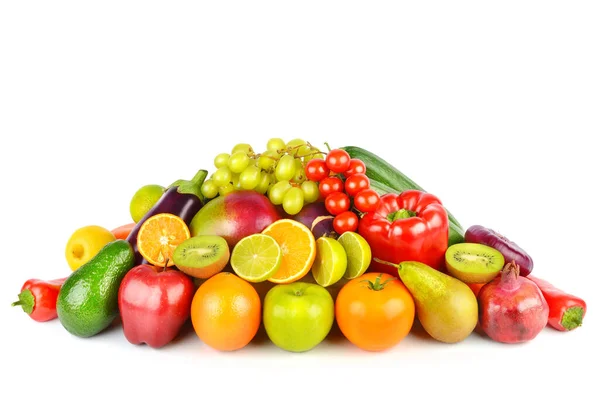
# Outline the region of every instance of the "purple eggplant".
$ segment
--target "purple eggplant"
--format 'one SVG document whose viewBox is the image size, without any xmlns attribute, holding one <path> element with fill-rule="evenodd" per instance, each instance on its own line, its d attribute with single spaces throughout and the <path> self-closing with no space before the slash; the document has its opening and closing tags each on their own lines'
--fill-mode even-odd
<svg viewBox="0 0 600 400">
<path fill-rule="evenodd" d="M 196 214 L 205 204 L 205 200 L 200 191 L 202 184 L 206 178 L 207 174 L 207 170 L 199 170 L 191 181 L 179 180 L 169 186 L 157 202 L 134 227 L 127 238 L 127 240 L 133 248 L 135 259 L 135 265 L 143 264 L 147 262 L 140 253 L 137 246 L 137 236 L 141 226 L 146 220 L 155 215 L 162 213 L 169 213 L 180 217 L 185 223 L 189 225 Z"/>
<path fill-rule="evenodd" d="M 499 251 L 504 257 L 506 264 L 513 261 L 519 265 L 519 271 L 521 276 L 527 276 L 533 271 L 533 261 L 529 254 L 518 245 L 504 236 L 493 230 L 479 225 L 473 225 L 466 230 L 465 235 L 465 242 L 470 243 L 477 243 L 489 246 Z"/>
</svg>

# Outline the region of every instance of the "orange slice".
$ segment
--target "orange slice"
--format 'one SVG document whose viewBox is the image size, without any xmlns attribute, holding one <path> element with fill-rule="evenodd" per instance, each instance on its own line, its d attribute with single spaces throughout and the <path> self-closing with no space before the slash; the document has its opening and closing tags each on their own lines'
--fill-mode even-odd
<svg viewBox="0 0 600 400">
<path fill-rule="evenodd" d="M 190 231 L 186 223 L 179 217 L 173 214 L 167 213 L 161 213 L 148 218 L 142 225 L 138 233 L 137 242 L 137 246 L 140 253 L 148 262 L 156 266 L 165 267 L 173 266 L 174 264 L 172 255 L 176 247 L 185 240 L 190 238 Z"/>
<path fill-rule="evenodd" d="M 308 227 L 299 222 L 289 219 L 281 219 L 274 222 L 264 229 L 262 233 L 273 237 L 280 247 L 282 252 L 282 259 L 281 264 L 277 271 L 268 281 L 279 284 L 284 283 L 290 283 L 298 280 L 304 277 L 310 270 L 316 256 L 316 242 L 314 236 Z"/>
</svg>

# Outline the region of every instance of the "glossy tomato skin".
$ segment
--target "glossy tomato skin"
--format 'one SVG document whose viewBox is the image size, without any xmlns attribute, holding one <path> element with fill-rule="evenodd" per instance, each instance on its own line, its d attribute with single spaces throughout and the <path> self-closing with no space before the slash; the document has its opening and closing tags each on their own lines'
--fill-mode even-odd
<svg viewBox="0 0 600 400">
<path fill-rule="evenodd" d="M 336 173 L 342 173 L 348 170 L 350 166 L 350 157 L 348 153 L 344 150 L 340 149 L 332 149 L 327 155 L 325 160 L 328 168 L 332 171 Z"/>
<path fill-rule="evenodd" d="M 342 287 L 336 299 L 335 308 L 336 321 L 343 335 L 352 343 L 363 350 L 375 352 L 384 351 L 396 345 L 406 337 L 412 328 L 415 317 L 415 304 L 413 298 L 408 290 L 399 278 L 385 273 L 370 272 L 350 281 Z M 380 290 L 374 290 L 371 284 L 383 286 Z"/>
<path fill-rule="evenodd" d="M 344 184 L 340 178 L 334 176 L 330 176 L 320 181 L 319 186 L 319 191 L 321 195 L 325 198 L 332 193 L 338 192 L 342 192 L 344 188 Z"/>
<path fill-rule="evenodd" d="M 359 211 L 364 212 L 369 212 L 374 211 L 378 208 L 380 201 L 380 197 L 375 190 L 371 189 L 368 189 L 358 192 L 354 198 L 354 205 Z"/>
<path fill-rule="evenodd" d="M 350 161 L 348 170 L 343 173 L 343 175 L 347 178 L 352 175 L 357 174 L 365 174 L 366 172 L 366 167 L 363 161 L 362 160 L 353 158 Z"/>
<path fill-rule="evenodd" d="M 345 184 L 345 192 L 350 196 L 354 196 L 358 194 L 358 193 L 362 191 L 370 188 L 370 181 L 368 177 L 364 174 L 353 174 L 346 179 Z"/>
<path fill-rule="evenodd" d="M 340 235 L 348 231 L 356 232 L 358 226 L 358 221 L 359 223 L 358 217 L 354 212 L 350 211 L 345 211 L 335 216 L 333 223 L 333 227 L 336 232 Z"/>
<path fill-rule="evenodd" d="M 310 180 L 315 182 L 319 182 L 329 176 L 330 171 L 327 165 L 325 160 L 321 159 L 311 159 L 306 165 L 305 170 L 306 178 Z"/>
<path fill-rule="evenodd" d="M 328 195 L 325 199 L 325 206 L 328 212 L 332 215 L 336 216 L 350 209 L 350 201 L 349 197 L 345 193 L 339 192 L 335 192 Z"/>
</svg>

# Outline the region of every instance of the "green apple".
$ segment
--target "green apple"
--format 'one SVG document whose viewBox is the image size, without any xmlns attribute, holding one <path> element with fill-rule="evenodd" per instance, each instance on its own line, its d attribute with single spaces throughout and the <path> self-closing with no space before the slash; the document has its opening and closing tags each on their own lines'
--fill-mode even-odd
<svg viewBox="0 0 600 400">
<path fill-rule="evenodd" d="M 263 321 L 266 332 L 272 342 L 281 349 L 293 352 L 302 352 L 310 350 L 323 341 L 329 333 L 332 327 L 334 319 L 334 302 L 332 297 L 326 289 L 316 284 L 303 282 L 293 282 L 295 283 L 277 285 L 271 288 L 266 295 L 263 304 Z"/>
</svg>

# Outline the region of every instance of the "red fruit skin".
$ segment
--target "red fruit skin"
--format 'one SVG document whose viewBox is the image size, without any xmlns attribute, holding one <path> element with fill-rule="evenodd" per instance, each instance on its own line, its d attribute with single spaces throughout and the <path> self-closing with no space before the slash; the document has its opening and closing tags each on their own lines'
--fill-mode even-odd
<svg viewBox="0 0 600 400">
<path fill-rule="evenodd" d="M 477 297 L 479 306 L 479 323 L 485 334 L 495 341 L 510 344 L 527 342 L 535 338 L 548 323 L 549 307 L 543 295 L 537 285 L 522 276 L 512 277 L 510 284 L 503 284 L 501 275 L 485 285 L 481 288 Z"/>
<path fill-rule="evenodd" d="M 349 168 L 343 173 L 344 177 L 348 178 L 350 176 L 354 174 L 365 174 L 366 172 L 366 167 L 363 161 L 359 159 L 353 158 L 355 159 L 350 159 Z"/>
<path fill-rule="evenodd" d="M 118 304 L 126 339 L 133 344 L 140 344 L 145 343 L 153 348 L 160 348 L 172 341 L 177 335 L 182 326 L 190 316 L 191 303 L 195 292 L 195 287 L 192 279 L 182 272 L 174 269 L 142 264 L 129 271 L 121 282 L 118 295 Z"/>
</svg>

